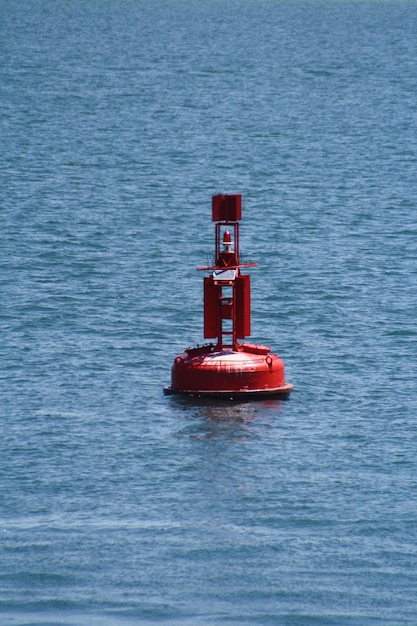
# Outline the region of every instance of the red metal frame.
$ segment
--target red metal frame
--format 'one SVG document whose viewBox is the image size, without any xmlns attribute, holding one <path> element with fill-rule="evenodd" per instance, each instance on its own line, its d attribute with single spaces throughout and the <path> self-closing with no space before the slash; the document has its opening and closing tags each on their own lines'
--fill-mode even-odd
<svg viewBox="0 0 417 626">
<path fill-rule="evenodd" d="M 240 268 L 256 264 L 247 264 L 241 265 L 239 261 L 239 221 L 241 217 L 241 195 L 219 195 L 212 198 L 212 213 L 215 223 L 215 262 L 213 266 L 198 269 L 209 269 L 213 271 L 212 275 L 204 278 L 204 338 L 217 338 L 216 350 L 230 349 L 238 350 L 238 339 L 243 339 L 250 335 L 250 275 L 241 275 Z M 226 230 L 233 232 L 232 237 L 234 244 L 234 251 L 222 251 L 222 236 Z M 234 277 L 217 275 L 215 271 L 220 272 L 226 268 L 232 270 Z"/>
</svg>

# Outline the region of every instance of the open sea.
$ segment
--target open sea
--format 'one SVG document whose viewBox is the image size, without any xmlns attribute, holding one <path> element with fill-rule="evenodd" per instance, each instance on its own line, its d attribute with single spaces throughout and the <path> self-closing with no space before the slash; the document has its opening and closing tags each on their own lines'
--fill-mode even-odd
<svg viewBox="0 0 417 626">
<path fill-rule="evenodd" d="M 416 626 L 417 610 L 417 1 L 411 0 L 0 0 L 0 626 L 262 625 L 287 626 Z M 203 342 L 202 273 L 195 270 L 213 259 L 212 194 L 242 193 L 241 253 L 252 267 L 252 341 L 267 344 L 284 359 L 287 380 L 296 387 L 290 399 L 243 402 L 190 400 L 162 394 L 175 356 L 188 346 Z"/>
</svg>

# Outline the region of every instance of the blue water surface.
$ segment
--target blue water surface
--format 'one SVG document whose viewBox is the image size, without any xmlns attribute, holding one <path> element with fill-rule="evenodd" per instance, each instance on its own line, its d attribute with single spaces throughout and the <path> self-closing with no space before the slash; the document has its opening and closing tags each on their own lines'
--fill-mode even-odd
<svg viewBox="0 0 417 626">
<path fill-rule="evenodd" d="M 2 0 L 0 7 L 0 263 L 1 267 L 0 350 L 0 624 L 7 626 L 103 626 L 143 624 L 356 625 L 360 626 L 417 624 L 417 322 L 417 220 L 417 5 L 403 0 L 69 0 Z M 252 340 L 269 345 L 284 358 L 287 380 L 296 387 L 289 401 L 217 402 L 163 396 L 173 358 L 187 346 L 202 342 L 202 274 L 194 270 L 212 259 L 211 194 L 242 193 L 241 249 L 246 260 L 259 262 L 252 272 Z"/>
</svg>

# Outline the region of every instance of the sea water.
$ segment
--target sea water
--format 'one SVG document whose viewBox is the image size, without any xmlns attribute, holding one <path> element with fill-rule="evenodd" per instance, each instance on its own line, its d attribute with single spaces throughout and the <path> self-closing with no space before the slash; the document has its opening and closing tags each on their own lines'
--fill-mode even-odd
<svg viewBox="0 0 417 626">
<path fill-rule="evenodd" d="M 417 334 L 416 311 L 417 283 L 417 5 L 403 0 L 69 0 L 2 0 L 0 7 L 0 216 L 1 307 L 0 312 L 0 624 L 7 626 L 108 626 L 129 624 L 396 625 L 417 623 Z M 252 341 L 269 345 L 285 361 L 287 381 L 296 387 L 289 401 L 217 402 L 163 396 L 173 358 L 187 346 L 203 342 L 201 266 L 211 261 L 214 244 L 210 197 L 217 193 L 242 193 L 241 250 L 245 260 L 259 263 L 252 270 Z"/>
</svg>

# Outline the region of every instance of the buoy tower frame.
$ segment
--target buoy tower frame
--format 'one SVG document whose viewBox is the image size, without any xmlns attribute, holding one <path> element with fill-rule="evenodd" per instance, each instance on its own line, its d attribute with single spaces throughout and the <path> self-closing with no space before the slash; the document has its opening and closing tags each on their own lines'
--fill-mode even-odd
<svg viewBox="0 0 417 626">
<path fill-rule="evenodd" d="M 204 338 L 217 338 L 216 350 L 239 349 L 238 339 L 243 339 L 250 335 L 250 275 L 241 273 L 242 268 L 256 265 L 255 263 L 249 264 L 240 264 L 239 255 L 239 221 L 241 217 L 241 196 L 214 196 L 212 210 L 215 223 L 215 264 L 211 266 L 197 269 L 212 271 L 211 275 L 204 278 Z"/>
<path fill-rule="evenodd" d="M 217 341 L 187 349 L 176 357 L 173 364 L 171 386 L 164 389 L 165 393 L 176 393 L 194 396 L 217 396 L 229 398 L 273 395 L 287 398 L 294 386 L 285 382 L 283 361 L 276 354 L 272 354 L 269 347 L 250 343 L 239 343 L 251 334 L 250 274 L 242 274 L 242 269 L 257 265 L 254 263 L 240 263 L 239 224 L 241 217 L 241 195 L 217 195 L 212 197 L 212 219 L 215 223 L 215 249 L 214 264 L 196 269 L 209 271 L 210 275 L 204 277 L 204 338 Z"/>
</svg>

